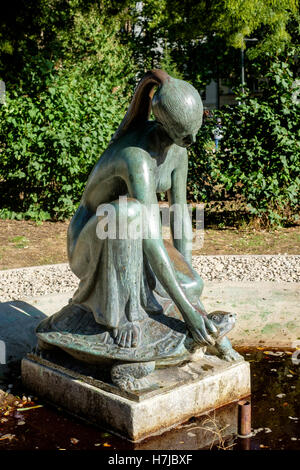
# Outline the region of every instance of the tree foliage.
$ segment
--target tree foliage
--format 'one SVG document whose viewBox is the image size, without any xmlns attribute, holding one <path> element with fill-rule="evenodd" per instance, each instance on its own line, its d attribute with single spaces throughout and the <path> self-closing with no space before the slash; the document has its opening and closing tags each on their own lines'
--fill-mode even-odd
<svg viewBox="0 0 300 470">
<path fill-rule="evenodd" d="M 0 166 L 2 201 L 2 217 L 28 217 L 40 219 L 69 217 L 73 213 L 81 195 L 88 176 L 94 164 L 104 150 L 122 118 L 129 100 L 130 78 L 134 76 L 127 49 L 118 40 L 119 25 L 108 21 L 102 22 L 96 8 L 92 7 L 85 11 L 77 11 L 72 18 L 72 26 L 67 30 L 56 31 L 56 40 L 59 45 L 55 58 L 51 61 L 40 52 L 31 58 L 31 62 L 24 65 L 25 78 L 20 82 L 20 87 L 8 87 L 7 105 L 0 107 Z"/>
<path fill-rule="evenodd" d="M 191 173 L 193 179 L 190 183 L 190 190 L 195 199 L 200 200 L 231 198 L 236 199 L 239 195 L 246 202 L 251 213 L 261 219 L 262 225 L 275 225 L 293 221 L 298 217 L 299 207 L 300 172 L 300 155 L 299 96 L 300 86 L 294 80 L 288 61 L 277 60 L 272 62 L 262 84 L 262 96 L 253 99 L 248 90 L 239 96 L 240 105 L 226 107 L 216 115 L 222 118 L 224 134 L 220 151 L 216 152 L 208 144 L 211 140 L 211 132 L 215 121 L 207 122 L 200 134 L 196 147 L 191 151 L 190 165 L 197 170 Z M 292 62 L 294 58 L 292 53 L 289 58 Z"/>
<path fill-rule="evenodd" d="M 227 47 L 245 48 L 245 38 L 264 30 L 258 45 L 259 50 L 276 51 L 281 46 L 290 41 L 289 25 L 292 20 L 299 20 L 298 9 L 298 0 L 216 0 L 209 2 L 205 0 L 196 1 L 190 0 L 145 0 L 143 4 L 142 12 L 132 7 L 133 22 L 137 25 L 140 32 L 140 46 L 144 45 L 148 51 L 162 40 L 172 48 L 183 42 L 191 45 L 206 42 L 214 37 L 220 38 Z M 156 48 L 155 52 L 159 55 L 163 51 Z"/>
</svg>

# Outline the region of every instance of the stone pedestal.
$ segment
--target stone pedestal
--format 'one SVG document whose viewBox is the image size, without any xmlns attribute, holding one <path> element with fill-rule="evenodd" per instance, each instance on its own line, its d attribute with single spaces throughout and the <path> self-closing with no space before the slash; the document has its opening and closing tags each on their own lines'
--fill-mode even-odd
<svg viewBox="0 0 300 470">
<path fill-rule="evenodd" d="M 189 362 L 179 366 L 174 366 L 155 370 L 149 377 L 151 385 L 148 389 L 137 392 L 128 392 L 122 391 L 110 383 L 109 379 L 103 380 L 99 379 L 99 373 L 91 376 L 87 366 L 79 365 L 67 368 L 57 361 L 53 362 L 31 354 L 22 360 L 22 379 L 25 386 L 32 392 L 73 414 L 90 422 L 122 436 L 133 442 L 138 442 L 150 436 L 157 435 L 191 418 L 233 402 L 250 394 L 250 372 L 249 363 L 244 361 L 229 363 L 212 356 L 206 356 L 194 362 Z"/>
</svg>

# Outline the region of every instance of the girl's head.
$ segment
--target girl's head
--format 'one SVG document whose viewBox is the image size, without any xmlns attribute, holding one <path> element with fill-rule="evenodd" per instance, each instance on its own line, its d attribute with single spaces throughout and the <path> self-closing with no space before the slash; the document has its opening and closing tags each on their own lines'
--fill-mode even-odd
<svg viewBox="0 0 300 470">
<path fill-rule="evenodd" d="M 163 127 L 166 132 L 173 142 L 180 146 L 185 147 L 195 142 L 196 135 L 202 123 L 203 111 L 203 105 L 199 94 L 193 86 L 182 80 L 171 78 L 164 70 L 155 69 L 146 73 L 137 86 L 130 105 L 124 118 L 114 135 L 111 142 L 112 142 L 127 132 L 140 126 L 148 120 L 152 108 L 153 113 L 156 119 Z M 158 88 L 153 98 L 154 90 L 157 85 Z"/>
<path fill-rule="evenodd" d="M 195 142 L 197 133 L 202 124 L 203 112 L 203 107 L 201 97 L 195 88 L 185 81 L 169 77 L 169 79 L 164 81 L 157 90 L 152 100 L 152 111 L 157 121 L 162 125 L 169 136 L 178 146 L 186 147 Z"/>
</svg>

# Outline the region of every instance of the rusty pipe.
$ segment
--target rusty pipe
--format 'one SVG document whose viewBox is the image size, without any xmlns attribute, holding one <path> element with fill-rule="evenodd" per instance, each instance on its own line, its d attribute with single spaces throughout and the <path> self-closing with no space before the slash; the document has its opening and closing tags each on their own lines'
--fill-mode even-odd
<svg viewBox="0 0 300 470">
<path fill-rule="evenodd" d="M 245 399 L 246 400 L 240 400 L 238 403 L 238 437 L 244 438 L 248 438 L 252 436 L 251 429 L 251 403 L 250 401 Z"/>
</svg>

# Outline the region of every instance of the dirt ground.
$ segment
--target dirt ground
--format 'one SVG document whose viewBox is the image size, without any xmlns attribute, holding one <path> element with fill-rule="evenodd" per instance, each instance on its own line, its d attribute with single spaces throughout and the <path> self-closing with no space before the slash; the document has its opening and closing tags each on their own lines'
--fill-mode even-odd
<svg viewBox="0 0 300 470">
<path fill-rule="evenodd" d="M 5 269 L 37 265 L 60 263 L 67 261 L 66 246 L 66 239 L 68 222 L 45 222 L 38 224 L 32 221 L 0 220 L 0 269 Z M 300 254 L 300 226 L 287 228 L 281 228 L 275 231 L 261 231 L 246 229 L 225 228 L 219 229 L 208 229 L 204 231 L 204 246 L 193 254 L 213 255 L 230 254 Z"/>
</svg>

